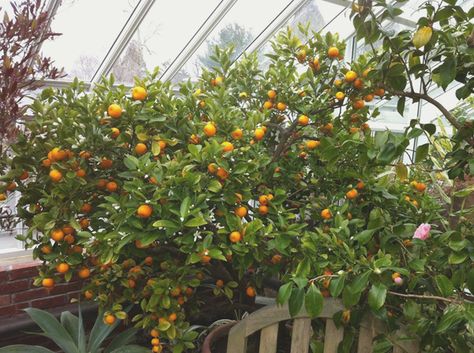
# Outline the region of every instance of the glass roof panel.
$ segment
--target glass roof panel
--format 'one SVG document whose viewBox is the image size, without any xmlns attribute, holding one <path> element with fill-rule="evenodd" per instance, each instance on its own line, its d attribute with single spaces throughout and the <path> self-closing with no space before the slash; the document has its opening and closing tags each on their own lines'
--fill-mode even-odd
<svg viewBox="0 0 474 353">
<path fill-rule="evenodd" d="M 206 40 L 200 46 L 183 67 L 173 81 L 178 81 L 189 78 L 194 79 L 198 77 L 202 66 L 208 67 L 212 67 L 213 63 L 209 58 L 215 45 L 223 46 L 227 46 L 233 43 L 235 47 L 233 58 L 237 58 L 245 49 L 265 28 L 282 11 L 292 2 L 288 0 L 273 0 L 270 7 L 268 1 L 243 0 L 239 0 L 232 8 L 222 20 L 214 29 Z"/>
<path fill-rule="evenodd" d="M 157 1 L 146 16 L 122 54 L 110 71 L 115 75 L 117 83 L 132 84 L 134 76 L 143 76 L 147 70 L 153 70 L 156 66 L 160 67 L 161 72 L 171 63 L 197 31 L 207 18 L 219 4 L 221 0 L 203 0 L 199 1 L 179 0 L 172 1 Z"/>
<path fill-rule="evenodd" d="M 52 57 L 58 67 L 64 67 L 67 78 L 77 77 L 82 80 L 90 81 L 96 70 L 122 29 L 133 10 L 140 0 L 65 0 L 58 10 L 52 24 L 52 30 L 63 34 L 51 41 L 45 42 L 42 48 L 43 55 Z"/>
</svg>

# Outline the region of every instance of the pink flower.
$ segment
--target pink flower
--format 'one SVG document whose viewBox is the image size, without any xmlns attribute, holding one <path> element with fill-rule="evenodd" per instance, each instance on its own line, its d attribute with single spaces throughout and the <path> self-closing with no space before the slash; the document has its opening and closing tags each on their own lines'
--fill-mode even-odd
<svg viewBox="0 0 474 353">
<path fill-rule="evenodd" d="M 431 225 L 426 223 L 422 223 L 416 230 L 413 237 L 421 240 L 426 240 L 430 235 L 429 233 L 431 229 Z"/>
</svg>

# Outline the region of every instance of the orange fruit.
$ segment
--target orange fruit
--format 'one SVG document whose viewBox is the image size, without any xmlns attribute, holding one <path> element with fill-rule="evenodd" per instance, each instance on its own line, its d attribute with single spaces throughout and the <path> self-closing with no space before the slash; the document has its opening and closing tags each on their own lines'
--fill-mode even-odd
<svg viewBox="0 0 474 353">
<path fill-rule="evenodd" d="M 287 105 L 286 104 L 282 102 L 278 102 L 277 105 L 278 106 L 276 106 L 279 111 L 283 111 L 287 109 Z"/>
<path fill-rule="evenodd" d="M 86 175 L 86 171 L 83 169 L 78 169 L 76 172 L 76 176 L 82 178 L 84 178 Z"/>
<path fill-rule="evenodd" d="M 309 124 L 309 120 L 308 116 L 304 115 L 300 115 L 298 118 L 298 125 L 303 126 L 305 126 Z"/>
<path fill-rule="evenodd" d="M 87 289 L 84 293 L 84 297 L 88 300 L 91 300 L 94 296 L 92 291 L 88 290 Z"/>
<path fill-rule="evenodd" d="M 361 125 L 361 129 L 363 130 L 367 130 L 371 128 L 370 127 L 368 123 L 364 123 Z"/>
<path fill-rule="evenodd" d="M 129 289 L 130 288 L 134 288 L 136 287 L 136 283 L 135 280 L 132 279 L 128 279 L 127 281 Z"/>
<path fill-rule="evenodd" d="M 67 243 L 71 245 L 72 244 L 75 242 L 75 239 L 73 235 L 71 234 L 67 234 L 66 236 L 65 234 L 64 241 Z"/>
<path fill-rule="evenodd" d="M 90 224 L 90 222 L 88 218 L 83 218 L 81 219 L 80 219 L 79 223 L 81 227 L 82 230 L 83 228 L 83 230 L 88 228 Z"/>
<path fill-rule="evenodd" d="M 205 125 L 203 129 L 204 132 L 207 137 L 211 137 L 215 135 L 217 131 L 216 127 L 214 123 L 210 122 Z"/>
<path fill-rule="evenodd" d="M 147 146 L 143 143 L 138 143 L 135 147 L 135 151 L 138 155 L 142 155 L 146 153 L 147 151 Z"/>
<path fill-rule="evenodd" d="M 247 208 L 243 206 L 238 206 L 234 211 L 235 215 L 236 215 L 241 218 L 245 217 L 247 214 Z"/>
<path fill-rule="evenodd" d="M 4 193 L 0 193 L 0 201 L 4 201 L 8 198 L 7 197 Z"/>
<path fill-rule="evenodd" d="M 321 211 L 321 217 L 327 220 L 331 219 L 332 218 L 332 214 L 330 210 L 326 208 Z"/>
<path fill-rule="evenodd" d="M 320 141 L 314 140 L 308 140 L 307 142 L 306 140 L 306 145 L 307 149 L 311 150 L 316 148 L 320 145 Z"/>
<path fill-rule="evenodd" d="M 354 109 L 360 109 L 364 108 L 365 104 L 364 100 L 357 100 L 353 102 L 353 105 Z"/>
<path fill-rule="evenodd" d="M 362 77 L 367 78 L 369 73 L 372 69 L 373 68 L 368 68 L 364 70 L 362 74 Z"/>
<path fill-rule="evenodd" d="M 247 296 L 252 298 L 256 296 L 256 292 L 254 288 L 250 286 L 246 288 L 246 294 Z"/>
<path fill-rule="evenodd" d="M 45 245 L 41 246 L 40 250 L 42 253 L 48 255 L 46 254 L 51 254 L 53 249 L 52 248 L 50 245 Z"/>
<path fill-rule="evenodd" d="M 271 260 L 272 264 L 277 264 L 281 262 L 282 256 L 280 254 L 277 254 L 273 255 Z"/>
<path fill-rule="evenodd" d="M 105 189 L 107 182 L 107 180 L 105 179 L 100 179 L 98 180 L 96 185 L 98 189 Z"/>
<path fill-rule="evenodd" d="M 84 203 L 81 207 L 80 211 L 83 213 L 87 213 L 91 212 L 92 208 L 92 205 L 88 203 Z"/>
<path fill-rule="evenodd" d="M 355 199 L 358 195 L 358 191 L 356 189 L 353 189 L 349 190 L 346 194 L 346 198 L 350 200 L 351 200 Z"/>
<path fill-rule="evenodd" d="M 216 287 L 219 288 L 223 288 L 224 286 L 224 281 L 220 279 L 216 281 Z"/>
<path fill-rule="evenodd" d="M 15 182 L 12 182 L 7 185 L 6 190 L 11 192 L 15 190 L 17 186 Z"/>
<path fill-rule="evenodd" d="M 63 177 L 61 172 L 58 170 L 54 170 L 56 169 L 52 170 L 51 170 L 49 174 L 50 179 L 54 182 L 58 182 L 62 180 Z"/>
<path fill-rule="evenodd" d="M 78 272 L 78 274 L 79 278 L 84 279 L 88 278 L 90 276 L 90 272 L 89 268 L 85 267 L 82 267 Z"/>
<path fill-rule="evenodd" d="M 26 171 L 23 171 L 21 175 L 19 177 L 20 180 L 26 180 L 29 176 L 29 175 L 28 171 L 24 170 Z"/>
<path fill-rule="evenodd" d="M 223 168 L 222 167 L 218 167 L 216 173 L 216 174 L 219 178 L 219 179 L 223 180 L 227 179 L 229 175 L 227 171 Z"/>
<path fill-rule="evenodd" d="M 168 316 L 168 320 L 172 322 L 176 321 L 177 317 L 177 314 L 176 313 L 172 313 Z"/>
<path fill-rule="evenodd" d="M 424 192 L 426 189 L 426 184 L 421 182 L 417 182 L 419 183 L 416 183 L 414 187 L 415 187 L 415 189 L 419 192 Z"/>
<path fill-rule="evenodd" d="M 147 98 L 147 93 L 146 89 L 142 87 L 137 86 L 132 89 L 132 96 L 133 100 L 137 100 L 142 101 Z"/>
<path fill-rule="evenodd" d="M 116 319 L 116 317 L 115 316 L 111 314 L 106 314 L 108 315 L 105 315 L 103 320 L 105 324 L 112 325 L 115 323 Z"/>
<path fill-rule="evenodd" d="M 318 58 L 314 58 L 312 62 L 311 61 L 310 65 L 314 70 L 318 71 L 320 69 L 320 65 L 319 60 Z"/>
<path fill-rule="evenodd" d="M 272 100 L 276 98 L 277 94 L 278 93 L 274 90 L 269 90 L 267 93 L 268 98 Z"/>
<path fill-rule="evenodd" d="M 338 101 L 343 101 L 345 97 L 345 96 L 344 92 L 343 92 L 340 91 L 336 93 L 335 96 Z"/>
<path fill-rule="evenodd" d="M 304 63 L 306 59 L 306 51 L 305 49 L 301 49 L 297 52 L 297 56 L 296 54 L 297 59 L 300 63 Z"/>
<path fill-rule="evenodd" d="M 162 151 L 166 148 L 167 144 L 165 141 L 161 140 L 158 143 L 159 146 L 161 151 Z"/>
<path fill-rule="evenodd" d="M 243 136 L 243 131 L 239 128 L 238 128 L 233 131 L 232 130 L 231 136 L 233 139 L 238 140 L 242 138 Z"/>
<path fill-rule="evenodd" d="M 159 337 L 160 334 L 158 330 L 154 329 L 153 328 L 150 332 L 150 336 L 155 338 Z"/>
<path fill-rule="evenodd" d="M 153 258 L 150 256 L 149 256 L 144 259 L 144 263 L 149 266 L 151 266 L 153 263 Z"/>
<path fill-rule="evenodd" d="M 233 151 L 234 147 L 233 144 L 227 141 L 225 141 L 221 143 L 221 145 L 223 149 L 224 152 L 229 152 Z"/>
<path fill-rule="evenodd" d="M 334 85 L 337 87 L 341 86 L 342 85 L 342 81 L 339 79 L 335 79 L 334 81 Z"/>
<path fill-rule="evenodd" d="M 364 86 L 363 80 L 359 78 L 358 78 L 354 80 L 353 84 L 354 88 L 358 89 L 359 90 L 363 88 Z"/>
<path fill-rule="evenodd" d="M 109 192 L 113 192 L 117 191 L 118 187 L 117 183 L 113 181 L 111 181 L 106 184 L 106 188 Z"/>
<path fill-rule="evenodd" d="M 78 254 L 82 254 L 83 250 L 83 248 L 82 247 L 78 245 L 74 245 L 72 249 L 72 252 Z"/>
<path fill-rule="evenodd" d="M 270 101 L 265 101 L 263 105 L 264 110 L 265 109 L 269 109 L 273 108 L 273 103 Z"/>
<path fill-rule="evenodd" d="M 373 94 L 369 94 L 365 96 L 364 97 L 365 102 L 370 102 L 374 99 L 374 95 Z"/>
<path fill-rule="evenodd" d="M 53 278 L 44 278 L 42 281 L 42 286 L 46 288 L 50 288 L 54 287 L 55 282 Z"/>
<path fill-rule="evenodd" d="M 232 232 L 231 232 L 229 236 L 229 240 L 233 243 L 235 243 L 239 242 L 242 238 L 242 236 L 240 232 L 236 231 Z"/>
<path fill-rule="evenodd" d="M 52 239 L 57 242 L 59 242 L 63 240 L 64 238 L 64 232 L 60 229 L 54 229 L 56 230 L 52 230 L 50 234 Z"/>
<path fill-rule="evenodd" d="M 192 144 L 199 144 L 200 142 L 200 137 L 194 134 L 193 133 L 190 137 L 189 142 Z"/>
<path fill-rule="evenodd" d="M 120 130 L 117 128 L 113 127 L 112 129 L 111 127 L 111 135 L 113 139 L 114 137 L 114 139 L 118 137 L 120 134 Z"/>
<path fill-rule="evenodd" d="M 264 129 L 260 128 L 256 128 L 254 132 L 254 136 L 257 141 L 258 141 L 262 140 L 265 134 L 265 133 Z"/>
<path fill-rule="evenodd" d="M 117 104 L 110 104 L 107 110 L 108 115 L 113 118 L 120 118 L 122 114 L 122 108 Z"/>
<path fill-rule="evenodd" d="M 259 203 L 262 205 L 267 205 L 269 200 L 269 199 L 267 195 L 263 195 L 259 196 Z"/>
<path fill-rule="evenodd" d="M 50 167 L 52 163 L 50 159 L 46 158 L 47 159 L 42 160 L 42 166 L 48 168 Z"/>
<path fill-rule="evenodd" d="M 361 190 L 365 187 L 365 183 L 364 182 L 360 180 L 360 182 L 359 180 L 356 186 L 357 189 Z"/>
<path fill-rule="evenodd" d="M 140 205 L 137 210 L 137 215 L 141 218 L 149 218 L 151 215 L 153 210 L 151 206 L 146 204 L 142 204 L 144 205 Z"/>
<path fill-rule="evenodd" d="M 338 58 L 339 54 L 339 49 L 336 47 L 330 47 L 328 50 L 328 57 L 331 58 Z"/>
<path fill-rule="evenodd" d="M 209 173 L 211 174 L 215 174 L 217 172 L 218 168 L 218 166 L 214 163 L 210 163 L 207 168 Z"/>
<path fill-rule="evenodd" d="M 382 88 L 377 88 L 374 92 L 374 94 L 380 97 L 381 97 L 385 94 L 385 90 Z"/>
<path fill-rule="evenodd" d="M 60 273 L 65 273 L 69 270 L 70 266 L 66 263 L 61 263 L 56 266 L 56 269 L 59 274 Z"/>
<path fill-rule="evenodd" d="M 162 349 L 163 348 L 159 345 L 155 346 L 152 347 L 152 352 L 155 353 L 161 353 Z"/>
<path fill-rule="evenodd" d="M 61 161 L 67 158 L 67 153 L 63 150 L 59 149 L 61 148 L 56 147 L 51 150 L 51 158 L 49 158 L 50 157 L 48 153 L 48 157 L 48 158 L 52 160 L 55 161 Z"/>
<path fill-rule="evenodd" d="M 344 310 L 342 314 L 342 320 L 344 323 L 348 323 L 350 320 L 351 315 L 351 311 L 347 309 L 348 310 Z"/>
<path fill-rule="evenodd" d="M 82 151 L 79 153 L 79 157 L 84 158 L 82 159 L 86 159 L 86 160 L 91 158 L 91 153 L 86 151 Z"/>
<path fill-rule="evenodd" d="M 105 158 L 103 158 L 100 163 L 100 167 L 103 169 L 110 169 L 112 167 L 113 163 L 113 161 L 109 159 Z"/>
<path fill-rule="evenodd" d="M 260 205 L 258 210 L 261 215 L 265 215 L 268 214 L 269 210 L 268 206 L 264 205 Z"/>
<path fill-rule="evenodd" d="M 358 75 L 357 74 L 355 71 L 349 71 L 345 74 L 345 78 L 346 82 L 352 82 L 356 80 Z"/>
</svg>

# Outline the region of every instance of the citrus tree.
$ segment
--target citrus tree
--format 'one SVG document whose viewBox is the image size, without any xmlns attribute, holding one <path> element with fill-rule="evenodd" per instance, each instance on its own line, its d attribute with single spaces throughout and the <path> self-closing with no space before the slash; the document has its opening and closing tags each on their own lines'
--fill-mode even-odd
<svg viewBox="0 0 474 353">
<path fill-rule="evenodd" d="M 49 288 L 76 275 L 88 281 L 83 294 L 86 299 L 97 301 L 105 309 L 104 322 L 111 324 L 127 316 L 122 306 L 135 302 L 141 311 L 130 320 L 150 333 L 153 352 L 193 350 L 196 335 L 186 318 L 204 302 L 198 294 L 210 286 L 214 295 L 228 298 L 231 308 L 254 298 L 269 277 L 281 282 L 277 302 L 288 302 L 292 315 L 304 307 L 314 317 L 321 311 L 324 297 L 340 297 L 346 309 L 335 316 L 336 324 L 355 328 L 368 308 L 393 329 L 407 324 L 429 351 L 450 347 L 473 348 L 469 339 L 473 316 L 466 287 L 474 291 L 474 271 L 471 267 L 473 224 L 460 222 L 457 229 L 449 229 L 439 201 L 431 195 L 423 174 L 409 173 L 400 161 L 413 135 L 409 132 L 399 135 L 386 131 L 373 135 L 367 122 L 378 115 L 377 110 L 369 110 L 368 103 L 385 95 L 378 80 L 372 79 L 366 58 L 350 64 L 344 63 L 344 45 L 335 34 L 315 35 L 303 44 L 290 30 L 280 33 L 274 43 L 270 66 L 262 72 L 253 54 L 231 65 L 230 50 L 215 49 L 215 68 L 204 71 L 198 81 L 182 83 L 178 90 L 156 79 L 158 71 L 136 81 L 136 87 L 113 86 L 113 78 L 104 81 L 88 93 L 77 80 L 67 89 L 43 91 L 30 107 L 34 117 L 12 148 L 9 173 L 2 177 L 2 190 L 19 190 L 21 194 L 18 211 L 30 229 L 21 238 L 43 263 L 35 284 Z M 340 349 L 350 352 L 355 335 L 347 334 Z M 380 350 L 389 350 L 394 343 L 383 337 L 378 344 Z"/>
</svg>

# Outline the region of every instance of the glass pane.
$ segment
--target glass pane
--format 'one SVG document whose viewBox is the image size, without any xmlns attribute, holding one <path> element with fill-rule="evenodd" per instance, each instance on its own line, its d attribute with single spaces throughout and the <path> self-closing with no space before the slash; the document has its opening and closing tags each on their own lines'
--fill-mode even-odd
<svg viewBox="0 0 474 353">
<path fill-rule="evenodd" d="M 112 69 L 112 73 L 116 76 L 116 80 L 121 83 L 132 84 L 134 76 L 143 76 L 147 70 L 152 71 L 157 65 L 163 71 L 180 52 L 219 3 L 219 0 L 206 0 L 198 1 L 176 0 L 174 1 L 157 1 L 137 30 L 134 36 Z"/>
<path fill-rule="evenodd" d="M 209 36 L 182 68 L 179 74 L 180 79 L 173 78 L 173 81 L 179 81 L 186 78 L 194 79 L 198 77 L 202 66 L 211 67 L 213 63 L 209 56 L 211 56 L 215 45 L 224 47 L 234 43 L 235 51 L 233 57 L 237 58 L 253 40 L 257 36 L 265 29 L 265 27 L 291 2 L 287 0 L 273 0 L 270 7 L 268 1 L 243 0 L 239 0 L 216 27 Z"/>
<path fill-rule="evenodd" d="M 64 67 L 68 78 L 77 77 L 82 80 L 90 80 L 109 49 L 120 32 L 139 0 L 65 0 L 59 9 L 52 23 L 52 30 L 63 34 L 44 44 L 42 49 L 45 56 L 49 56 L 55 61 L 57 66 Z"/>
</svg>

